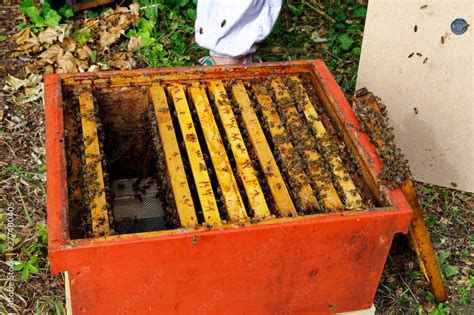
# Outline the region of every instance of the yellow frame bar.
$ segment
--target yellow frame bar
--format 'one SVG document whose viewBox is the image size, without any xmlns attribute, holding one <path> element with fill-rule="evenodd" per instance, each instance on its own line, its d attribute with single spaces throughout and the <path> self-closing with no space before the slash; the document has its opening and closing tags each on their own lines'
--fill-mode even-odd
<svg viewBox="0 0 474 315">
<path fill-rule="evenodd" d="M 158 129 L 164 152 L 166 164 L 177 211 L 181 225 L 181 227 L 192 227 L 197 225 L 198 221 L 196 215 L 191 193 L 187 180 L 183 164 L 175 131 L 173 125 L 169 107 L 164 89 L 161 85 L 155 84 L 150 87 L 150 93 L 154 107 L 154 111 L 157 122 Z"/>
<path fill-rule="evenodd" d="M 250 205 L 254 211 L 256 219 L 262 219 L 271 215 L 266 202 L 263 192 L 261 188 L 241 134 L 224 86 L 221 80 L 210 80 L 209 85 L 210 92 L 214 97 L 216 106 L 230 144 L 233 155 L 236 162 L 238 172 L 246 192 Z"/>
<path fill-rule="evenodd" d="M 274 157 L 272 152 L 268 144 L 264 133 L 260 124 L 257 116 L 253 108 L 245 87 L 242 81 L 237 81 L 232 87 L 233 97 L 239 106 L 243 121 L 247 129 L 250 140 L 258 158 L 262 169 L 273 197 L 277 211 L 283 217 L 296 216 L 297 212 Z"/>
<path fill-rule="evenodd" d="M 192 99 L 201 124 L 205 139 L 219 184 L 227 211 L 231 222 L 241 222 L 246 220 L 247 216 L 244 204 L 241 197 L 236 180 L 232 171 L 231 165 L 228 159 L 224 145 L 220 135 L 219 130 L 213 115 L 211 106 L 207 97 L 205 89 L 196 82 L 187 89 Z"/>
<path fill-rule="evenodd" d="M 110 231 L 108 215 L 108 211 L 105 193 L 104 181 L 97 127 L 95 119 L 95 112 L 91 87 L 88 87 L 80 92 L 79 99 L 83 137 L 84 141 L 86 168 L 91 168 L 95 180 L 93 187 L 86 187 L 86 189 L 94 189 L 93 193 L 93 197 L 90 204 L 92 231 L 94 237 L 98 237 L 110 235 Z"/>
<path fill-rule="evenodd" d="M 206 222 L 210 224 L 216 224 L 220 223 L 219 214 L 217 205 L 209 176 L 192 118 L 187 101 L 183 85 L 177 84 L 173 84 L 168 87 L 168 90 L 173 100 L 186 149 L 197 190 L 201 206 Z"/>
</svg>

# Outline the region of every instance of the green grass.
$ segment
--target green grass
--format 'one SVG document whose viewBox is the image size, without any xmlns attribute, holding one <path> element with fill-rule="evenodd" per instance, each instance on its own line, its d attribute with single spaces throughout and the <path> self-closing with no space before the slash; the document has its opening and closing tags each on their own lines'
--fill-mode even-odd
<svg viewBox="0 0 474 315">
<path fill-rule="evenodd" d="M 282 11 L 271 35 L 261 44 L 257 52 L 264 61 L 282 61 L 302 59 L 323 59 L 326 63 L 345 93 L 351 97 L 354 92 L 366 12 L 366 4 L 357 2 L 335 1 L 320 1 L 288 0 L 283 2 Z M 194 41 L 194 20 L 196 15 L 195 6 L 196 0 L 140 0 L 143 15 L 138 24 L 126 33 L 126 37 L 141 36 L 141 46 L 135 54 L 141 67 L 161 67 L 195 65 L 200 57 L 209 54 L 206 50 L 200 48 Z M 105 9 L 88 10 L 88 15 L 95 16 Z"/>
<path fill-rule="evenodd" d="M 344 92 L 348 95 L 352 96 L 355 86 L 366 12 L 366 4 L 361 4 L 355 1 L 318 1 L 290 0 L 284 2 L 280 17 L 271 35 L 261 44 L 260 53 L 264 60 L 271 61 L 306 59 L 320 59 L 324 60 Z"/>
</svg>

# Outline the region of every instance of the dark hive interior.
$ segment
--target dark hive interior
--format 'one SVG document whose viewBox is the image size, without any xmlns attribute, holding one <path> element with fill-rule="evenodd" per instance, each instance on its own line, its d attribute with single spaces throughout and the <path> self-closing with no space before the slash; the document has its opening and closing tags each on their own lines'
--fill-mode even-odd
<svg viewBox="0 0 474 315">
<path fill-rule="evenodd" d="M 173 179 L 177 176 L 168 159 L 181 159 L 195 214 L 195 224 L 212 228 L 209 205 L 202 202 L 208 198 L 215 200 L 220 224 L 255 224 L 269 218 L 290 217 L 349 210 L 361 210 L 385 206 L 385 202 L 375 197 L 374 188 L 368 184 L 343 134 L 333 121 L 334 117 L 318 95 L 310 74 L 300 74 L 297 80 L 289 76 L 216 81 L 204 80 L 154 83 L 161 86 L 168 108 L 158 106 L 150 95 L 155 86 L 148 84 L 99 85 L 94 87 L 79 85 L 63 85 L 63 105 L 68 185 L 70 235 L 72 239 L 102 236 L 94 231 L 94 197 L 104 194 L 106 203 L 99 211 L 107 214 L 107 222 L 100 222 L 110 228 L 110 235 L 174 229 L 184 227 L 179 207 L 189 202 L 176 195 Z M 102 166 L 103 191 L 90 189 L 96 185 L 87 165 L 91 161 L 85 150 L 96 135 L 101 156 L 94 161 Z M 87 89 L 92 95 L 96 133 L 84 135 L 84 117 L 80 109 L 80 94 Z M 170 156 L 164 148 L 173 143 L 169 137 L 161 138 L 165 127 L 175 135 L 179 155 Z M 244 211 L 240 220 L 234 219 L 235 209 L 229 208 L 233 201 L 243 203 Z M 204 197 L 199 180 L 204 172 L 211 184 Z M 170 117 L 171 125 L 163 125 L 157 118 L 160 112 Z M 231 199 L 225 185 L 236 186 L 237 201 Z M 286 190 L 291 200 L 287 210 L 280 200 Z M 189 112 L 194 132 L 181 109 L 183 102 Z M 265 155 L 266 162 L 273 160 L 275 164 L 264 164 L 263 157 L 265 152 L 262 147 L 270 148 L 271 156 Z M 198 170 L 193 151 L 197 144 L 200 149 Z M 259 190 L 263 195 L 261 203 L 265 209 L 256 208 Z M 260 134 L 266 142 L 255 148 L 256 141 Z M 196 95 L 205 97 L 203 103 L 196 103 Z M 244 107 L 246 96 L 249 100 L 250 112 Z M 222 152 L 218 152 L 213 144 L 222 145 Z M 248 174 L 256 176 L 257 182 L 249 180 Z M 250 114 L 255 115 L 257 121 L 249 122 Z M 209 112 L 203 112 L 201 106 L 209 106 Z M 273 179 L 282 178 L 284 187 Z M 225 183 L 221 175 L 226 175 L 230 181 Z M 219 136 L 212 136 L 213 125 Z M 217 161 L 226 162 L 229 167 L 220 165 Z M 212 118 L 213 123 L 206 122 L 205 117 Z M 308 106 L 308 100 L 314 109 L 314 113 Z"/>
</svg>

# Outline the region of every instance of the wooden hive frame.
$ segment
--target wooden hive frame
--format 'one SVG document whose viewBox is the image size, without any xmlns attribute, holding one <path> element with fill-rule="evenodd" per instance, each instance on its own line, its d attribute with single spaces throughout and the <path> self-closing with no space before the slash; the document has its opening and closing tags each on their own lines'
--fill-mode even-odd
<svg viewBox="0 0 474 315">
<path fill-rule="evenodd" d="M 181 304 L 181 311 L 190 312 L 200 307 L 198 301 L 212 300 L 212 292 L 224 292 L 212 313 L 218 313 L 231 306 L 234 311 L 278 311 L 280 303 L 289 303 L 297 311 L 318 310 L 347 311 L 370 306 L 393 235 L 397 232 L 407 232 L 412 212 L 402 193 L 379 184 L 377 178 L 381 163 L 367 135 L 359 131 L 356 117 L 322 61 L 303 61 L 237 67 L 200 67 L 79 74 L 50 75 L 45 78 L 47 152 L 49 252 L 53 272 L 68 270 L 74 283 L 72 290 L 74 311 L 106 312 L 124 297 L 125 291 L 102 280 L 123 269 L 124 275 L 123 284 L 140 303 L 132 303 L 142 311 L 147 304 L 167 312 L 176 307 L 178 292 L 185 292 L 187 302 Z M 169 180 L 181 228 L 142 233 L 115 235 L 95 229 L 93 238 L 72 239 L 70 234 L 64 127 L 63 96 L 69 97 L 80 90 L 84 109 L 91 110 L 91 87 L 95 90 L 143 88 L 145 95 L 149 95 L 163 148 Z M 328 139 L 318 122 L 314 105 L 323 107 L 329 120 L 341 134 L 344 145 L 352 153 L 361 173 L 357 180 L 346 176 L 347 169 L 340 167 L 341 156 L 302 149 L 285 139 L 278 141 L 280 131 L 295 136 L 302 127 L 319 136 L 305 144 L 323 149 Z M 299 93 L 304 102 L 302 108 L 276 104 L 291 91 L 300 91 L 301 78 L 308 80 L 318 98 L 318 105 L 303 93 Z M 294 160 L 297 155 L 303 163 L 324 160 L 337 176 L 333 178 L 333 186 L 319 184 L 327 176 L 309 168 L 299 169 Z M 228 212 L 221 212 L 210 175 L 203 170 L 211 163 L 218 174 L 218 185 Z M 283 298 L 274 296 L 271 278 L 287 269 L 293 280 L 282 275 Z M 360 211 L 360 195 L 350 193 L 361 181 L 364 185 L 357 193 L 370 195 L 378 206 L 366 205 L 365 211 Z M 294 302 L 288 292 L 309 286 L 316 298 L 300 299 Z M 253 177 L 259 167 L 274 201 L 271 205 L 264 197 L 263 186 Z M 141 284 L 147 279 L 162 286 L 161 290 L 141 290 Z M 195 202 L 201 204 L 203 225 L 197 225 Z M 282 109 L 291 111 L 276 125 L 275 107 L 277 112 Z M 299 115 L 311 122 L 303 127 L 290 115 Z M 204 143 L 211 153 L 209 160 L 203 159 L 200 154 Z M 208 289 L 188 291 L 185 287 L 196 286 L 205 281 Z M 197 141 L 196 118 L 201 122 L 203 138 Z M 126 253 L 133 253 L 141 268 L 133 267 Z M 287 178 L 292 171 L 296 184 L 299 188 L 296 192 Z M 180 128 L 185 147 L 179 148 L 178 132 L 172 128 Z M 82 124 L 84 134 L 94 135 L 93 125 L 89 131 L 85 120 Z M 246 302 L 244 292 L 254 292 L 252 305 Z M 226 143 L 233 161 L 220 153 Z M 348 288 L 343 292 L 337 289 L 343 278 Z M 93 222 L 99 222 L 107 213 L 96 216 L 93 210 Z M 325 259 L 331 260 L 334 268 L 324 268 Z M 159 273 L 150 276 L 149 271 L 158 266 Z M 270 84 L 262 85 L 262 78 L 273 79 Z M 239 123 L 252 132 L 243 133 Z M 299 206 L 312 211 L 301 214 Z M 107 302 L 100 302 L 105 293 L 109 297 Z M 269 289 L 261 292 L 255 288 L 263 286 Z M 318 279 L 318 287 L 314 287 L 313 279 Z M 196 185 L 191 187 L 189 174 Z M 233 176 L 229 165 L 237 170 Z M 177 157 L 184 153 L 192 158 Z M 274 265 L 280 259 L 283 265 Z M 266 119 L 268 126 L 260 124 Z"/>
<path fill-rule="evenodd" d="M 272 76 L 269 80 L 225 80 L 189 80 L 186 84 L 173 81 L 145 85 L 152 104 L 151 120 L 157 120 L 151 126 L 159 136 L 162 148 L 154 147 L 157 157 L 162 149 L 172 196 L 166 200 L 173 205 L 169 212 L 175 217 L 176 227 L 193 228 L 202 223 L 209 227 L 222 225 L 226 223 L 237 224 L 255 223 L 273 217 L 295 217 L 299 215 L 320 212 L 334 212 L 352 209 L 364 209 L 363 200 L 351 176 L 339 155 L 338 140 L 329 134 L 298 75 Z M 91 234 L 96 237 L 114 234 L 113 219 L 109 220 L 111 208 L 107 202 L 103 168 L 104 160 L 102 156 L 98 126 L 102 126 L 94 100 L 92 84 L 86 84 L 79 95 L 79 102 L 83 139 L 85 151 L 85 173 L 89 179 L 88 187 L 83 188 L 84 194 L 90 201 Z M 266 185 L 270 193 L 265 196 L 261 184 Z M 265 180 L 257 178 L 258 165 Z M 189 187 L 195 187 L 197 199 L 193 201 L 193 193 Z M 210 155 L 210 163 L 206 162 L 204 151 Z M 182 139 L 184 150 L 180 149 L 178 138 Z M 267 136 L 273 145 L 274 153 L 267 141 Z M 214 185 L 210 175 L 214 171 L 215 175 Z M 223 206 L 218 206 L 219 198 L 223 199 Z M 235 174 L 232 165 L 229 159 L 235 164 Z M 184 167 L 189 162 L 189 171 Z M 250 99 L 249 92 L 255 100 Z M 226 150 L 225 142 L 230 149 Z"/>
</svg>

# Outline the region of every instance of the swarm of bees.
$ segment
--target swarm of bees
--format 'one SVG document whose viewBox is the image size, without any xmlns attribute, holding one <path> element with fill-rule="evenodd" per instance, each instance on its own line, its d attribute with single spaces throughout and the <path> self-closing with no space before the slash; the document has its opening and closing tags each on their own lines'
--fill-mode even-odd
<svg viewBox="0 0 474 315">
<path fill-rule="evenodd" d="M 105 194 L 106 198 L 106 203 L 103 210 L 108 212 L 109 216 L 109 222 L 98 222 L 101 224 L 108 224 L 112 227 L 111 204 L 112 198 L 109 187 L 109 179 L 103 145 L 104 137 L 103 127 L 100 121 L 100 116 L 96 105 L 93 113 L 81 114 L 79 110 L 79 105 L 77 101 L 67 104 L 65 108 L 72 121 L 70 128 L 65 130 L 65 142 L 67 165 L 67 174 L 71 180 L 68 180 L 68 193 L 70 197 L 70 212 L 73 217 L 80 220 L 79 225 L 72 228 L 72 234 L 78 237 L 88 237 L 92 236 L 92 228 L 91 209 L 96 207 L 93 201 L 95 197 Z M 82 130 L 82 119 L 95 122 L 97 133 L 90 136 L 84 136 Z M 96 136 L 99 141 L 99 145 L 100 155 L 85 154 L 85 146 L 90 145 Z M 104 189 L 99 183 L 96 174 L 96 164 L 101 162 L 104 182 Z M 96 99 L 93 104 L 97 104 Z"/>
<path fill-rule="evenodd" d="M 369 103 L 365 103 L 366 98 L 360 98 L 363 100 L 360 106 L 355 107 L 356 114 L 361 122 L 361 131 L 365 132 L 369 137 L 371 141 L 375 146 L 378 154 L 382 162 L 382 168 L 379 174 L 379 180 L 391 189 L 401 186 L 405 180 L 412 177 L 410 169 L 407 160 L 401 151 L 396 145 L 394 138 L 393 127 L 390 126 L 386 108 L 381 99 L 376 96 L 372 99 L 369 95 L 368 102 L 372 101 L 376 102 L 380 111 L 375 110 Z M 367 95 L 368 91 L 364 89 L 363 91 L 358 91 L 357 96 L 360 97 Z"/>
<path fill-rule="evenodd" d="M 358 186 L 363 185 L 363 180 L 354 180 L 362 177 L 350 149 L 345 146 L 342 135 L 337 132 L 323 106 L 315 106 L 321 102 L 309 79 L 302 77 L 303 89 L 288 78 L 283 77 L 284 88 L 290 93 L 285 98 L 281 89 L 277 89 L 269 82 L 278 77 L 270 77 L 265 80 L 253 79 L 244 81 L 251 105 L 255 111 L 281 174 L 296 208 L 299 214 L 310 214 L 325 211 L 322 201 L 326 196 L 323 192 L 328 184 L 333 184 L 340 199 L 344 204 L 345 196 L 338 182 L 352 178 L 358 188 L 350 193 L 362 195 L 365 207 L 373 205 L 371 197 Z M 105 194 L 107 201 L 106 210 L 112 220 L 111 209 L 113 195 L 109 189 L 110 185 L 103 145 L 104 141 L 104 129 L 97 108 L 95 114 L 82 117 L 76 103 L 71 112 L 75 127 L 70 130 L 70 144 L 66 143 L 68 160 L 75 158 L 79 160 L 77 176 L 73 181 L 68 181 L 70 196 L 77 196 L 71 200 L 83 215 L 82 234 L 91 235 L 91 223 L 90 210 L 93 205 L 94 196 Z M 157 189 L 156 198 L 160 199 L 168 214 L 169 226 L 176 228 L 180 225 L 169 177 L 173 175 L 166 169 L 166 161 L 152 102 L 146 114 L 149 122 L 146 139 L 150 141 L 149 146 L 153 156 L 151 168 L 152 182 L 145 177 L 136 179 L 132 186 L 134 197 L 138 203 L 144 202 L 144 196 L 150 186 L 156 184 Z M 277 211 L 267 180 L 276 170 L 262 169 L 255 149 L 250 140 L 249 131 L 244 123 L 239 103 L 228 97 L 247 151 L 271 213 L 276 215 Z M 228 216 L 223 197 L 204 138 L 200 121 L 191 97 L 187 99 L 198 138 L 192 141 L 199 141 L 201 152 L 205 162 L 201 167 L 208 172 L 223 224 Z M 158 109 L 162 111 L 170 111 L 188 182 L 194 202 L 198 219 L 202 221 L 203 215 L 184 143 L 191 140 L 183 137 L 174 105 L 168 94 L 169 109 Z M 253 214 L 232 153 L 231 147 L 218 111 L 221 101 L 216 101 L 210 92 L 208 97 L 231 167 L 237 181 L 242 198 L 252 220 Z M 399 183 L 399 172 L 405 167 L 396 161 L 400 153 L 398 149 L 390 146 L 387 153 L 380 154 L 389 167 L 381 172 L 381 179 L 391 180 L 394 184 Z M 306 177 L 320 207 L 310 208 L 302 204 L 306 191 L 299 176 Z M 340 157 L 349 174 L 342 177 L 335 175 L 328 161 L 336 156 Z M 82 137 L 81 122 L 83 118 L 96 121 L 97 135 Z M 95 136 L 99 138 L 100 156 L 87 156 L 89 163 L 85 162 L 86 158 L 84 147 L 95 140 Z M 261 92 L 272 100 L 272 106 L 262 108 L 253 86 L 262 86 Z M 312 126 L 315 121 L 322 122 L 327 128 L 327 134 L 319 138 L 314 134 Z M 319 116 L 315 117 L 306 116 L 304 102 L 308 95 Z M 105 188 L 101 189 L 97 181 L 95 167 L 96 163 L 102 163 Z M 393 135 L 386 131 L 376 136 L 393 140 Z M 226 82 L 227 96 L 232 95 L 231 89 L 234 81 Z M 281 119 L 275 121 L 268 119 L 263 110 Z M 373 119 L 374 113 L 364 111 L 363 115 Z M 80 186 L 80 197 L 71 193 Z M 271 132 L 275 129 L 283 130 L 279 135 Z M 315 158 L 314 152 L 318 153 L 321 158 Z M 68 162 L 68 174 L 72 166 Z M 309 170 L 321 170 L 316 173 Z"/>
</svg>

